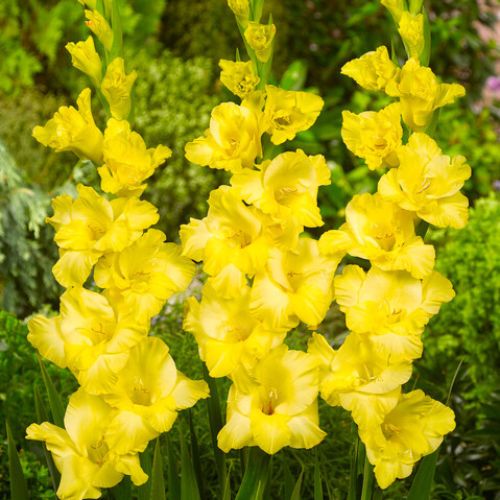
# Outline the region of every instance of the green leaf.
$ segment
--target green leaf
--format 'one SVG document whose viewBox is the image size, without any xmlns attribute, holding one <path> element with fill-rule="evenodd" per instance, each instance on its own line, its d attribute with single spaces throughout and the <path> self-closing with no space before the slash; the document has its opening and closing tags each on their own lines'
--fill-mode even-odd
<svg viewBox="0 0 500 500">
<path fill-rule="evenodd" d="M 427 500 L 431 498 L 431 490 L 437 462 L 438 450 L 435 451 L 435 452 L 423 458 L 418 468 L 406 500 Z"/>
<path fill-rule="evenodd" d="M 151 485 L 150 500 L 166 500 L 164 479 L 163 472 L 163 463 L 162 459 L 161 450 L 160 438 L 157 438 L 155 444 L 151 478 L 150 477 Z"/>
<path fill-rule="evenodd" d="M 39 363 L 43 381 L 47 392 L 52 418 L 53 423 L 59 427 L 64 428 L 64 408 L 61 401 L 58 393 L 53 383 L 48 374 L 41 358 L 37 355 Z"/>
<path fill-rule="evenodd" d="M 301 498 L 301 491 L 304 472 L 304 469 L 302 469 L 300 474 L 295 484 L 294 488 L 290 497 L 290 500 L 300 500 Z"/>
<path fill-rule="evenodd" d="M 316 461 L 314 469 L 314 500 L 323 500 L 324 498 L 322 479 L 321 470 L 318 462 L 316 458 Z"/>
<path fill-rule="evenodd" d="M 112 495 L 115 500 L 130 500 L 132 497 L 130 476 L 125 476 L 120 483 L 113 487 L 110 491 Z"/>
<path fill-rule="evenodd" d="M 167 471 L 168 477 L 168 494 L 171 499 L 178 499 L 180 496 L 181 487 L 176 467 L 177 461 L 172 444 L 170 434 L 167 434 L 166 438 L 167 446 L 168 467 Z"/>
<path fill-rule="evenodd" d="M 304 61 L 298 60 L 291 63 L 284 73 L 281 79 L 279 86 L 286 90 L 299 90 L 303 88 L 306 80 L 307 74 L 307 65 Z"/>
<path fill-rule="evenodd" d="M 45 443 L 42 443 L 44 454 L 47 464 L 48 468 L 51 478 L 52 484 L 54 491 L 57 491 L 58 486 L 60 478 L 59 472 L 55 466 L 51 453 L 47 449 Z M 34 390 L 35 411 L 38 424 L 48 420 L 48 413 L 46 409 L 38 389 L 38 385 L 35 385 Z"/>
<path fill-rule="evenodd" d="M 269 474 L 269 468 L 270 456 L 257 447 L 251 447 L 249 451 L 247 464 L 241 485 L 236 496 L 236 500 L 262 500 L 265 488 L 265 487 Z"/>
<path fill-rule="evenodd" d="M 205 379 L 209 386 L 210 392 L 210 397 L 206 399 L 209 419 L 209 423 L 212 446 L 216 464 L 219 483 L 221 491 L 225 489 L 227 481 L 226 480 L 226 471 L 225 456 L 219 448 L 217 444 L 217 436 L 222 427 L 222 419 L 219 393 L 216 380 L 210 376 L 206 367 L 203 363 L 203 374 Z"/>
<path fill-rule="evenodd" d="M 200 494 L 196 476 L 192 459 L 189 453 L 185 437 L 186 433 L 184 430 L 184 426 L 182 426 L 179 431 L 181 459 L 181 489 L 180 500 L 200 500 Z"/>
<path fill-rule="evenodd" d="M 285 462 L 284 471 L 284 498 L 288 500 L 291 496 L 293 491 L 294 485 L 293 477 L 290 470 L 288 463 L 289 462 Z"/>
<path fill-rule="evenodd" d="M 140 455 L 140 459 L 141 465 L 146 474 L 151 478 L 152 470 L 152 451 L 151 446 L 147 446 L 149 447 Z M 151 493 L 151 479 L 142 485 L 137 488 L 137 492 L 138 500 L 149 500 Z"/>
<path fill-rule="evenodd" d="M 6 421 L 6 426 L 8 450 L 8 462 L 10 485 L 11 499 L 20 500 L 29 500 L 28 488 L 23 473 L 18 454 L 8 421 Z"/>
<path fill-rule="evenodd" d="M 193 466 L 200 494 L 202 498 L 206 497 L 202 472 L 200 460 L 200 453 L 197 439 L 193 423 L 191 410 L 189 408 L 187 411 L 190 433 L 190 444 L 191 454 Z"/>
</svg>

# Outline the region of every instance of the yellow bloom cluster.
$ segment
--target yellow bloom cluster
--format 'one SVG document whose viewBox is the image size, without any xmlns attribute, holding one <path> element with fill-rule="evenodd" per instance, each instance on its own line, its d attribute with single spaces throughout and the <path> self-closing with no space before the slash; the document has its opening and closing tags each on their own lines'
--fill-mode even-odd
<svg viewBox="0 0 500 500">
<path fill-rule="evenodd" d="M 227 422 L 218 435 L 218 445 L 225 452 L 247 446 L 257 446 L 272 455 L 284 447 L 311 448 L 320 442 L 325 434 L 319 427 L 317 403 L 320 378 L 320 364 L 313 354 L 288 349 L 284 343 L 287 333 L 301 321 L 313 328 L 322 321 L 332 301 L 332 282 L 339 258 L 321 255 L 318 240 L 301 235 L 305 227 L 317 227 L 323 224 L 317 202 L 318 187 L 330 183 L 330 172 L 322 155 L 310 156 L 300 149 L 282 153 L 271 159 L 263 159 L 262 137 L 266 133 L 273 144 L 282 144 L 313 125 L 323 106 L 322 98 L 311 93 L 285 90 L 266 83 L 262 62 L 270 60 L 269 45 L 275 26 L 259 24 L 259 19 L 250 18 L 244 2 L 229 2 L 240 23 L 246 27 L 244 34 L 252 61 L 221 61 L 221 80 L 242 102 L 220 104 L 213 110 L 209 128 L 204 135 L 186 145 L 186 159 L 203 166 L 227 170 L 231 175 L 230 183 L 211 192 L 207 216 L 201 220 L 193 219 L 180 230 L 184 256 L 203 262 L 203 269 L 208 275 L 200 300 L 190 297 L 184 326 L 197 340 L 200 356 L 205 362 L 212 377 L 229 377 L 233 383 L 228 395 Z"/>
<path fill-rule="evenodd" d="M 138 454 L 145 449 L 149 441 L 172 427 L 179 410 L 193 406 L 198 400 L 208 396 L 208 385 L 203 381 L 192 381 L 178 371 L 166 345 L 161 339 L 148 335 L 151 318 L 160 312 L 168 298 L 188 287 L 195 270 L 193 262 L 182 254 L 179 245 L 168 242 L 164 233 L 150 227 L 158 221 L 157 207 L 139 198 L 146 187 L 146 181 L 171 154 L 169 147 L 147 148 L 141 136 L 132 130 L 127 118 L 131 107 L 131 89 L 137 75 L 134 71 L 126 75 L 124 59 L 111 56 L 115 34 L 104 13 L 89 9 L 86 13 L 88 25 L 101 43 L 107 65 L 102 61 L 91 36 L 85 41 L 66 45 L 75 67 L 87 74 L 109 108 L 108 120 L 103 133 L 96 124 L 91 111 L 91 89 L 85 88 L 77 99 L 77 108 L 63 106 L 46 125 L 34 127 L 33 135 L 38 141 L 56 151 L 72 151 L 82 159 L 92 161 L 97 169 L 105 195 L 88 186 L 77 185 L 76 199 L 66 193 L 53 199 L 54 214 L 46 220 L 54 227 L 60 257 L 53 269 L 57 281 L 66 288 L 61 297 L 59 315 L 51 317 L 36 315 L 30 320 L 28 339 L 41 355 L 57 365 L 71 370 L 81 387 L 70 398 L 62 429 L 50 423 L 32 424 L 27 430 L 27 438 L 45 441 L 61 474 L 57 497 L 69 500 L 101 497 L 101 488 L 113 487 L 127 474 L 137 486 L 148 479 L 140 465 Z M 84 287 L 91 279 L 95 282 L 91 289 Z"/>
<path fill-rule="evenodd" d="M 358 265 L 346 265 L 334 280 L 335 300 L 345 314 L 349 335 L 339 349 L 333 349 L 325 337 L 315 333 L 309 344 L 309 353 L 315 354 L 321 365 L 320 394 L 330 405 L 339 405 L 352 413 L 380 488 L 387 488 L 395 479 L 409 477 L 415 463 L 423 456 L 436 450 L 445 435 L 455 428 L 453 411 L 417 390 L 403 395 L 401 387 L 411 376 L 412 362 L 422 355 L 422 333 L 430 318 L 439 311 L 441 304 L 450 301 L 454 295 L 451 283 L 433 269 L 435 256 L 433 245 L 426 244 L 417 232 L 428 223 L 440 227 L 461 228 L 467 223 L 468 199 L 459 192 L 471 172 L 462 155 L 451 158 L 444 154 L 429 134 L 434 111 L 464 94 L 462 85 L 440 83 L 430 68 L 421 64 L 426 46 L 424 30 L 424 13 L 408 13 L 404 2 L 382 0 L 398 24 L 408 57 L 401 69 L 390 59 L 386 47 L 381 47 L 345 64 L 341 71 L 367 90 L 381 91 L 399 100 L 377 112 L 369 111 L 357 115 L 346 110 L 343 114 L 342 138 L 350 151 L 364 160 L 370 169 L 389 168 L 379 180 L 377 193 L 355 195 L 346 208 L 346 222 L 337 230 L 326 231 L 319 240 L 321 256 L 340 258 L 346 254 L 371 261 L 368 271 Z M 410 134 L 404 141 L 403 126 Z"/>
</svg>

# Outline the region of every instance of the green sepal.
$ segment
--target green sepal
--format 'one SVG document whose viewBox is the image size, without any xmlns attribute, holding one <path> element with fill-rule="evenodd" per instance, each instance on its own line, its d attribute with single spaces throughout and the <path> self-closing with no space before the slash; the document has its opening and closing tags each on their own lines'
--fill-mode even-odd
<svg viewBox="0 0 500 500">
<path fill-rule="evenodd" d="M 419 14 L 422 10 L 423 4 L 423 0 L 410 0 L 409 10 L 411 14 L 415 15 Z"/>
<path fill-rule="evenodd" d="M 420 57 L 420 64 L 423 66 L 428 66 L 430 61 L 431 47 L 431 41 L 430 24 L 427 12 L 425 8 L 422 10 L 424 21 L 423 25 L 424 37 L 424 48 Z"/>
<path fill-rule="evenodd" d="M 110 53 L 110 58 L 111 62 L 115 57 L 122 57 L 123 51 L 123 36 L 121 18 L 119 8 L 119 0 L 115 0 L 112 2 L 111 25 L 113 33 L 113 40 L 112 47 Z"/>
</svg>

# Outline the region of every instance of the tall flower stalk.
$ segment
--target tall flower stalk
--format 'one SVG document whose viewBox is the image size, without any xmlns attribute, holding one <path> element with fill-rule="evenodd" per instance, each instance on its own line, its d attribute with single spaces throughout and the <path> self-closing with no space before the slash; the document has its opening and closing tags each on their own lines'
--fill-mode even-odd
<svg viewBox="0 0 500 500">
<path fill-rule="evenodd" d="M 66 289 L 61 297 L 59 315 L 51 317 L 36 315 L 30 320 L 28 339 L 43 357 L 73 373 L 81 387 L 69 398 L 63 428 L 48 422 L 30 425 L 27 430 L 27 438 L 45 442 L 61 475 L 57 496 L 66 499 L 97 498 L 101 496 L 101 489 L 113 487 L 127 474 L 137 486 L 148 479 L 140 465 L 139 456 L 150 441 L 171 428 L 179 410 L 193 406 L 199 399 L 209 396 L 206 382 L 191 380 L 178 371 L 166 345 L 162 340 L 148 335 L 151 318 L 160 312 L 169 296 L 188 287 L 195 270 L 192 261 L 182 255 L 178 245 L 166 241 L 166 234 L 152 227 L 158 220 L 157 208 L 140 198 L 147 186 L 147 180 L 172 153 L 167 146 L 149 148 L 127 120 L 132 106 L 131 91 L 137 76 L 135 71 L 128 73 L 121 52 L 121 30 L 117 1 L 103 2 L 85 2 L 87 25 L 93 34 L 85 40 L 66 45 L 74 66 L 88 76 L 104 106 L 107 119 L 104 132 L 95 124 L 91 107 L 91 88 L 84 88 L 77 100 L 77 107 L 62 107 L 46 125 L 34 127 L 33 135 L 39 142 L 58 151 L 70 151 L 94 164 L 100 177 L 102 193 L 82 184 L 77 186 L 76 198 L 66 194 L 53 198 L 54 214 L 46 220 L 54 227 L 60 257 L 53 269 L 54 277 Z"/>
</svg>

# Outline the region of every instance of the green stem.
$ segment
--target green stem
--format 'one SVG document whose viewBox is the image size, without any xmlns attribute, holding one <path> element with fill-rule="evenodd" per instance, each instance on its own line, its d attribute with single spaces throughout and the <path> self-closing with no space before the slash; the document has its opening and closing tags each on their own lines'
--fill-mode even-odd
<svg viewBox="0 0 500 500">
<path fill-rule="evenodd" d="M 368 460 L 368 456 L 365 456 L 365 460 L 363 474 L 363 482 L 361 496 L 361 500 L 372 500 L 374 478 L 373 469 L 371 465 Z"/>
<path fill-rule="evenodd" d="M 269 474 L 269 466 L 271 456 L 262 451 L 259 447 L 254 447 L 249 450 L 249 454 L 246 469 L 239 489 L 235 500 L 262 500 L 266 484 Z"/>
</svg>

